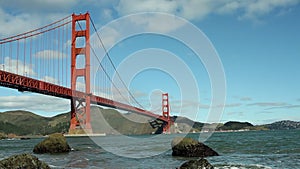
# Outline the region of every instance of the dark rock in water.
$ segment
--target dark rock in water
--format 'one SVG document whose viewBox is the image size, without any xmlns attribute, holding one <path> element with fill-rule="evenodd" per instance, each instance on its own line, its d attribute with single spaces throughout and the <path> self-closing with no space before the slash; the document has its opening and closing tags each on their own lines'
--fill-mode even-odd
<svg viewBox="0 0 300 169">
<path fill-rule="evenodd" d="M 36 157 L 30 154 L 22 154 L 18 155 L 15 155 L 8 158 L 0 161 L 0 168 L 3 169 L 50 169 L 50 167 L 45 163 L 41 161 Z"/>
<path fill-rule="evenodd" d="M 213 169 L 214 167 L 205 159 L 202 158 L 198 160 L 191 160 L 184 163 L 178 168 L 180 169 Z"/>
<path fill-rule="evenodd" d="M 20 140 L 29 140 L 31 138 L 27 137 L 21 137 Z"/>
<path fill-rule="evenodd" d="M 202 158 L 210 156 L 218 156 L 219 154 L 209 147 L 202 143 L 198 142 L 198 141 L 191 138 L 185 138 L 177 137 L 179 138 L 174 138 L 172 142 L 172 155 L 174 156 L 193 157 L 202 157 Z"/>
<path fill-rule="evenodd" d="M 67 142 L 65 137 L 61 134 L 59 133 L 55 133 L 57 134 L 52 134 L 47 138 L 35 146 L 33 150 L 34 153 L 40 153 L 38 154 L 47 153 L 52 153 L 50 154 L 56 153 L 60 153 L 69 152 L 71 149 Z"/>
</svg>

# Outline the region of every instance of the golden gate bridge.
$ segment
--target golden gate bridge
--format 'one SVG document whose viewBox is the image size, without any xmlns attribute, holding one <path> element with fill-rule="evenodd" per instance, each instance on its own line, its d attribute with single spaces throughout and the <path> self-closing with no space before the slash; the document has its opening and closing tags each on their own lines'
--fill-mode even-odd
<svg viewBox="0 0 300 169">
<path fill-rule="evenodd" d="M 16 35 L 1 39 L 0 40 L 0 86 L 16 89 L 20 91 L 27 91 L 71 100 L 71 115 L 69 133 L 76 133 L 76 130 L 83 130 L 87 133 L 93 133 L 91 122 L 91 104 L 114 108 L 131 112 L 151 117 L 163 122 L 161 127 L 165 133 L 169 132 L 172 121 L 170 114 L 169 98 L 167 93 L 162 94 L 162 114 L 158 115 L 150 111 L 145 110 L 129 90 L 124 83 L 102 41 L 98 33 L 94 23 L 89 13 L 77 15 L 73 14 L 57 21 L 37 29 Z M 130 98 L 138 107 L 125 102 L 117 101 L 112 98 L 111 90 L 104 85 L 109 83 L 113 85 L 116 93 L 125 100 L 123 94 L 114 83 L 107 69 L 112 69 L 120 80 L 127 91 Z M 98 43 L 106 53 L 106 59 L 100 60 L 95 49 L 90 41 L 90 27 L 92 27 L 96 34 L 98 39 Z M 100 73 L 95 73 L 96 67 L 90 63 L 97 63 L 101 69 Z"/>
</svg>

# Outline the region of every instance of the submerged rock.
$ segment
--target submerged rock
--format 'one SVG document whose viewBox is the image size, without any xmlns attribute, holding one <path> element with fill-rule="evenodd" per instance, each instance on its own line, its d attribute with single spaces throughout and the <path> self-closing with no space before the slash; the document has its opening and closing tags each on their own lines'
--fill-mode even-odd
<svg viewBox="0 0 300 169">
<path fill-rule="evenodd" d="M 44 140 L 36 145 L 33 150 L 34 153 L 40 153 L 38 154 L 47 153 L 52 153 L 50 154 L 56 153 L 60 153 L 69 152 L 71 149 L 67 142 L 65 137 L 61 134 L 59 133 L 54 134 L 49 135 L 49 137 Z"/>
<path fill-rule="evenodd" d="M 22 154 L 18 155 L 15 155 L 8 158 L 0 161 L 0 168 L 3 169 L 50 169 L 50 167 L 45 163 L 41 161 L 36 157 L 30 154 Z"/>
<path fill-rule="evenodd" d="M 210 156 L 218 156 L 219 154 L 215 151 L 209 147 L 202 143 L 195 140 L 191 138 L 187 138 L 177 137 L 179 138 L 174 138 L 171 144 L 172 146 L 172 155 L 174 156 L 193 157 L 200 157 L 202 158 Z"/>
<path fill-rule="evenodd" d="M 214 168 L 206 159 L 200 158 L 202 159 L 195 160 L 191 160 L 184 163 L 178 168 L 180 169 L 212 169 Z"/>
</svg>

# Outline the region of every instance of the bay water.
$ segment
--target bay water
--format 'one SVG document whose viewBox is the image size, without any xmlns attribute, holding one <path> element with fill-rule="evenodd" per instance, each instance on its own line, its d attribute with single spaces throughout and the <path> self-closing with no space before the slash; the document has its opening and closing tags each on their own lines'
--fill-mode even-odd
<svg viewBox="0 0 300 169">
<path fill-rule="evenodd" d="M 166 134 L 164 135 L 120 136 L 88 137 L 69 137 L 67 140 L 73 150 L 69 153 L 53 155 L 47 154 L 33 154 L 41 160 L 46 162 L 52 168 L 110 168 L 114 169 L 123 168 L 176 168 L 186 161 L 196 158 L 172 157 L 171 141 L 174 137 L 185 136 L 185 134 Z M 278 169 L 300 169 L 300 130 L 280 130 L 276 131 L 255 131 L 237 132 L 213 133 L 204 143 L 212 148 L 220 154 L 219 156 L 205 158 L 217 169 L 267 169 L 271 168 Z M 16 154 L 27 153 L 32 153 L 33 147 L 44 138 L 36 138 L 38 139 L 20 140 L 0 140 L 0 160 Z M 188 137 L 198 139 L 200 134 L 198 133 L 188 134 Z"/>
</svg>

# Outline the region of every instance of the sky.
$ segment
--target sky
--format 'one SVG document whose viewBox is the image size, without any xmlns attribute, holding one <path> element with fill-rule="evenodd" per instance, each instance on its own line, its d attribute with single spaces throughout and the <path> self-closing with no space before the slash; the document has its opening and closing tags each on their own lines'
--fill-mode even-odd
<svg viewBox="0 0 300 169">
<path fill-rule="evenodd" d="M 24 1 L 10 0 L 0 0 L 0 38 L 4 38 L 41 27 L 71 14 L 89 12 L 94 23 L 101 36 L 104 43 L 122 78 L 140 103 L 147 109 L 160 114 L 161 92 L 168 92 L 170 96 L 171 115 L 182 115 L 198 121 L 207 122 L 246 121 L 255 124 L 270 123 L 281 120 L 289 120 L 300 121 L 300 21 L 300 0 L 256 0 L 250 1 L 228 0 L 150 0 L 82 0 L 74 1 L 52 0 L 28 0 Z M 19 109 L 31 111 L 44 116 L 53 116 L 70 110 L 69 101 L 57 98 L 25 92 L 21 93 L 11 89 L 0 87 L 0 111 L 14 110 Z M 100 55 L 104 55 L 102 48 L 94 47 Z M 121 81 L 113 74 L 116 84 L 121 86 Z M 219 99 L 219 103 L 224 99 L 223 104 L 215 104 L 213 99 Z M 213 120 L 209 118 L 212 112 L 217 114 Z M 211 53 L 208 52 L 211 46 L 215 51 Z M 93 31 L 92 39 L 98 39 Z M 175 37 L 186 37 L 186 41 Z M 134 31 L 144 33 L 136 35 Z M 216 55 L 216 60 L 213 60 L 214 56 L 208 54 Z M 206 57 L 212 62 L 208 64 Z M 125 36 L 129 31 L 131 36 Z M 215 107 L 216 112 L 212 111 Z"/>
</svg>

